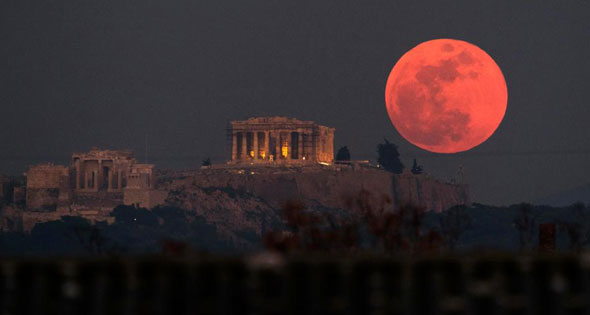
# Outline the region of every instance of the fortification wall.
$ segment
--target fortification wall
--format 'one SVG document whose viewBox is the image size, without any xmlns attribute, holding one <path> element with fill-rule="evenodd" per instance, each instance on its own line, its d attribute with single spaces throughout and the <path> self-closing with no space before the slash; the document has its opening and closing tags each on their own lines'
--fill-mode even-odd
<svg viewBox="0 0 590 315">
<path fill-rule="evenodd" d="M 28 211 L 51 212 L 56 211 L 61 203 L 67 203 L 71 198 L 69 183 L 69 170 L 66 166 L 46 164 L 31 166 L 27 172 L 26 193 L 26 206 Z"/>
<path fill-rule="evenodd" d="M 58 221 L 64 216 L 75 216 L 84 218 L 93 223 L 100 221 L 106 222 L 110 224 L 114 222 L 114 217 L 109 216 L 113 208 L 109 207 L 101 208 L 90 208 L 83 206 L 72 205 L 74 206 L 60 207 L 55 211 L 51 212 L 39 212 L 23 211 L 19 213 L 20 219 L 20 228 L 22 231 L 29 232 L 34 228 L 36 224 L 52 221 Z"/>
<path fill-rule="evenodd" d="M 137 189 L 129 188 L 124 189 L 124 205 L 136 205 L 140 207 L 150 209 L 156 206 L 164 204 L 166 199 L 168 195 L 168 191 L 161 190 Z"/>
<path fill-rule="evenodd" d="M 319 167 L 282 168 L 265 168 L 261 167 L 243 168 L 209 169 L 197 170 L 183 181 L 202 187 L 230 187 L 234 189 L 244 191 L 261 198 L 274 207 L 279 209 L 287 200 L 300 200 L 312 206 L 332 208 L 351 208 L 350 200 L 356 198 L 362 194 L 372 208 L 395 207 L 405 204 L 421 206 L 427 209 L 439 212 L 456 205 L 470 205 L 468 186 L 464 185 L 455 185 L 438 181 L 426 174 L 416 175 L 408 173 L 400 175 L 395 175 L 377 168 L 359 167 Z M 176 182 L 176 186 L 184 184 L 182 180 Z"/>
<path fill-rule="evenodd" d="M 394 186 L 394 197 L 397 204 L 408 204 L 422 207 L 438 212 L 445 210 L 453 206 L 460 205 L 470 205 L 469 186 L 463 185 L 445 183 L 431 177 L 427 174 L 416 175 L 409 173 L 393 176 Z"/>
<path fill-rule="evenodd" d="M 27 210 L 32 211 L 47 212 L 51 212 L 56 211 L 58 206 L 59 200 L 59 188 L 29 188 L 26 192 L 26 202 Z"/>
<path fill-rule="evenodd" d="M 57 165 L 45 164 L 41 165 L 31 166 L 27 172 L 27 189 L 59 188 L 63 187 L 68 185 L 69 171 L 66 166 Z"/>
<path fill-rule="evenodd" d="M 111 209 L 119 205 L 122 205 L 124 200 L 124 196 L 123 192 L 103 192 L 84 192 L 86 193 L 79 192 L 74 194 L 70 202 L 73 207 L 81 208 L 83 207 L 89 209 L 98 209 L 109 208 Z"/>
</svg>

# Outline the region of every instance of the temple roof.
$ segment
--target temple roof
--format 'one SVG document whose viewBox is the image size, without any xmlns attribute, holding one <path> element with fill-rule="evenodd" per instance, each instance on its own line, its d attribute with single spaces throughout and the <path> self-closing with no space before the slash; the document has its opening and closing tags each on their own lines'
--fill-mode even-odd
<svg viewBox="0 0 590 315">
<path fill-rule="evenodd" d="M 315 122 L 311 121 L 304 121 L 293 118 L 282 116 L 272 116 L 268 117 L 253 117 L 246 119 L 248 120 L 236 121 L 232 121 L 232 123 L 254 123 L 252 124 L 261 123 L 293 123 L 308 124 L 312 124 Z"/>
<path fill-rule="evenodd" d="M 305 121 L 294 118 L 287 117 L 283 116 L 271 116 L 267 117 L 252 117 L 245 120 L 241 120 L 231 121 L 230 124 L 232 126 L 260 125 L 301 125 L 306 127 L 321 126 L 313 121 Z"/>
<path fill-rule="evenodd" d="M 129 159 L 133 159 L 133 151 L 127 150 L 103 150 L 96 148 L 92 148 L 89 152 L 81 153 L 73 153 L 72 156 L 74 159 L 75 157 L 82 158 L 108 158 Z"/>
</svg>

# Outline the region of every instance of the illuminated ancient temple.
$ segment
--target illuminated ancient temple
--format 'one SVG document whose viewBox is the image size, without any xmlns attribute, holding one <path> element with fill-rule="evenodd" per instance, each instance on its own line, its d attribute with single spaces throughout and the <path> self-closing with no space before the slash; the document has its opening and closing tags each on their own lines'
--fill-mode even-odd
<svg viewBox="0 0 590 315">
<path fill-rule="evenodd" d="M 334 156 L 334 133 L 335 129 L 317 124 L 311 121 L 301 121 L 296 119 L 284 117 L 258 117 L 240 121 L 230 121 L 228 128 L 228 141 L 231 153 L 230 163 L 283 163 L 292 164 L 310 163 L 332 164 Z"/>
</svg>

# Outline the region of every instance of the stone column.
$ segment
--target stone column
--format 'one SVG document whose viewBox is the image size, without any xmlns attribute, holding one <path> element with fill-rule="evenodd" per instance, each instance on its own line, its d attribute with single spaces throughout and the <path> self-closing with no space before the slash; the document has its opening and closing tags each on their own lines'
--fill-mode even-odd
<svg viewBox="0 0 590 315">
<path fill-rule="evenodd" d="M 287 143 L 287 147 L 286 145 L 287 150 L 285 159 L 289 159 L 291 154 L 291 148 L 292 144 L 291 142 L 290 135 L 291 135 L 289 131 L 284 131 L 283 134 L 285 135 L 285 139 Z M 282 144 L 281 142 L 281 146 L 282 148 Z"/>
<path fill-rule="evenodd" d="M 103 184 L 102 182 L 104 176 L 102 166 L 102 160 L 99 159 L 97 163 L 98 164 L 97 175 L 95 178 L 95 190 L 97 191 L 101 189 Z"/>
<path fill-rule="evenodd" d="M 231 155 L 231 160 L 233 161 L 237 159 L 237 134 L 234 132 L 232 132 L 232 138 Z"/>
<path fill-rule="evenodd" d="M 81 169 L 80 165 L 80 161 L 78 158 L 75 163 L 76 172 L 76 176 L 75 180 L 76 190 L 79 190 L 81 186 L 80 183 L 81 174 L 80 173 Z"/>
<path fill-rule="evenodd" d="M 122 186 L 122 171 L 120 170 L 118 170 L 118 182 L 117 189 L 120 190 L 122 189 L 121 184 Z"/>
<path fill-rule="evenodd" d="M 107 187 L 107 191 L 111 191 L 112 189 L 112 169 L 110 168 L 109 167 L 107 179 L 108 180 Z"/>
<path fill-rule="evenodd" d="M 301 160 L 303 156 L 303 138 L 302 133 L 299 129 L 298 132 L 298 154 L 297 159 L 299 159 Z"/>
<path fill-rule="evenodd" d="M 311 136 L 311 140 L 310 138 L 311 144 L 311 156 L 312 160 L 317 162 L 318 160 L 318 156 L 319 132 L 316 130 L 314 130 Z"/>
<path fill-rule="evenodd" d="M 254 160 L 258 160 L 259 158 L 259 151 L 258 136 L 258 132 L 256 131 L 254 132 L 253 133 L 253 145 L 254 156 Z"/>
<path fill-rule="evenodd" d="M 275 160 L 276 160 L 280 159 L 282 155 L 281 146 L 281 131 L 277 131 L 275 132 L 276 136 L 275 146 L 276 148 L 276 153 Z"/>
<path fill-rule="evenodd" d="M 269 160 L 269 155 L 270 153 L 269 148 L 270 136 L 269 138 L 270 132 L 268 131 L 266 131 L 264 132 L 265 136 L 265 141 L 264 145 L 265 155 L 265 159 Z"/>
<path fill-rule="evenodd" d="M 98 170 L 95 170 L 94 173 L 93 177 L 94 181 L 93 188 L 96 192 L 97 191 L 99 190 L 99 185 L 100 175 Z"/>
<path fill-rule="evenodd" d="M 304 146 L 304 150 L 306 158 L 306 160 L 311 160 L 312 158 L 312 156 L 311 151 L 312 153 L 311 145 L 312 147 L 311 143 L 312 133 L 310 132 L 304 132 L 304 142 L 303 140 Z"/>
<path fill-rule="evenodd" d="M 241 153 L 240 159 L 245 160 L 246 160 L 248 155 L 247 148 L 247 134 L 246 132 L 242 132 L 242 136 Z"/>
<path fill-rule="evenodd" d="M 88 190 L 90 185 L 89 184 L 90 178 L 89 171 L 86 166 L 84 170 L 84 190 Z"/>
</svg>

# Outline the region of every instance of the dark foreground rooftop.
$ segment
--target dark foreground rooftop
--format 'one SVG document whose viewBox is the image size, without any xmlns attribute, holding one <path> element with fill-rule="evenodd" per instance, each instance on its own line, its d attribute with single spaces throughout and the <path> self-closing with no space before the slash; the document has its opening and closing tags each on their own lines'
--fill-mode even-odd
<svg viewBox="0 0 590 315">
<path fill-rule="evenodd" d="M 5 314 L 315 314 L 587 314 L 590 309 L 589 297 L 590 255 L 532 256 L 505 256 L 501 255 L 461 256 L 409 259 L 362 258 L 346 259 L 327 257 L 284 259 L 280 256 L 266 254 L 245 259 L 223 258 L 165 258 L 161 257 L 102 259 L 5 259 L 0 262 L 0 313 Z"/>
</svg>

